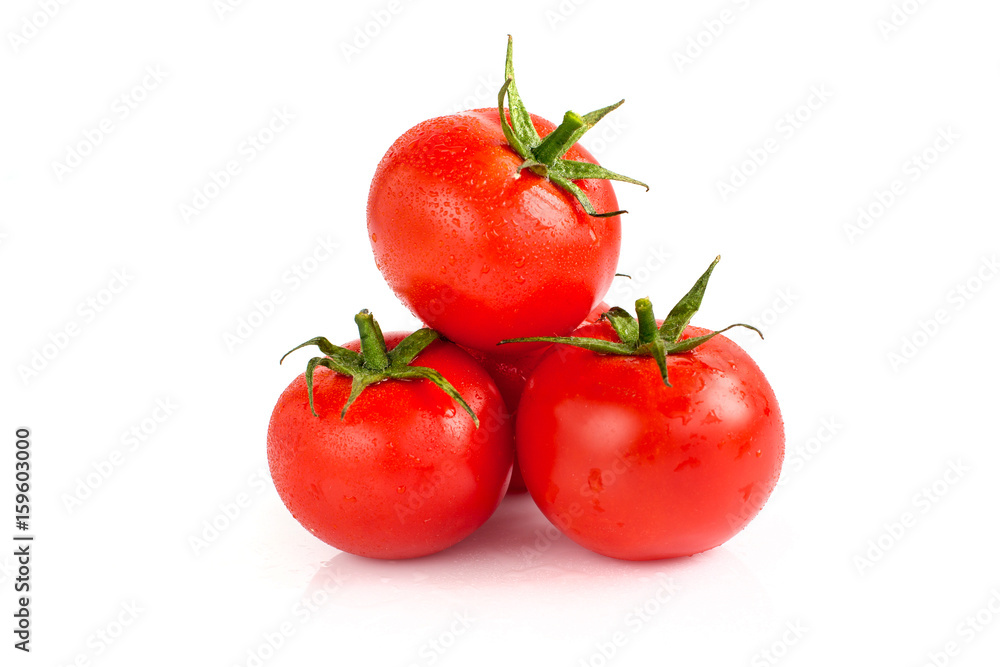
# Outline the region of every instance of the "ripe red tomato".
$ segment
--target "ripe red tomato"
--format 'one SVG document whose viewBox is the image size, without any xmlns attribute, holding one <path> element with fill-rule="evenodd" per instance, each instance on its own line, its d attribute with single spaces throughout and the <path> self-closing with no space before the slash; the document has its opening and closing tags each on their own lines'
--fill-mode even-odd
<svg viewBox="0 0 1000 667">
<path fill-rule="evenodd" d="M 393 292 L 424 322 L 458 344 L 492 350 L 504 338 L 561 334 L 573 329 L 603 297 L 614 278 L 620 247 L 620 217 L 596 218 L 588 215 L 574 197 L 550 181 L 527 170 L 517 171 L 523 159 L 507 145 L 496 109 L 481 109 L 421 122 L 398 139 L 383 158 L 372 181 L 368 204 L 368 229 L 376 263 Z M 598 211 L 615 211 L 619 207 L 609 180 L 584 180 L 578 182 Z M 571 159 L 597 163 L 587 151 L 576 144 L 566 156 Z M 542 137 L 555 129 L 552 123 L 532 114 L 532 120 Z"/>
<path fill-rule="evenodd" d="M 691 555 L 719 546 L 739 531 L 759 512 L 777 482 L 784 453 L 783 425 L 775 395 L 758 366 L 737 344 L 719 334 L 693 350 L 665 357 L 670 386 L 665 385 L 655 358 L 607 355 L 565 345 L 555 345 L 537 365 L 522 394 L 516 427 L 518 459 L 529 492 L 544 514 L 570 538 L 589 549 L 615 558 L 642 560 Z M 572 335 L 618 342 L 619 337 L 607 322 L 583 326 Z M 680 340 L 708 334 L 707 330 L 688 326 Z"/>
<path fill-rule="evenodd" d="M 484 370 L 458 346 L 436 339 L 415 357 L 412 366 L 435 369 L 450 382 L 479 418 L 479 429 L 458 403 L 427 379 L 386 379 L 365 388 L 342 417 L 340 413 L 351 393 L 352 379 L 321 366 L 315 368 L 313 395 L 317 418 L 311 411 L 305 374 L 298 376 L 282 394 L 272 414 L 268 432 L 268 462 L 277 491 L 295 518 L 315 536 L 339 549 L 362 556 L 395 559 L 427 555 L 449 547 L 470 534 L 494 512 L 505 492 L 511 472 L 513 452 L 512 431 L 500 392 Z M 386 349 L 393 350 L 406 334 L 393 332 L 385 336 Z M 360 349 L 358 340 L 343 346 L 355 352 Z"/>
<path fill-rule="evenodd" d="M 368 229 L 377 265 L 390 287 L 407 307 L 430 326 L 457 343 L 499 354 L 516 354 L 516 348 L 494 349 L 504 338 L 560 335 L 573 329 L 601 299 L 613 280 L 620 249 L 620 211 L 609 179 L 645 185 L 599 166 L 591 154 L 577 144 L 584 133 L 622 102 L 582 115 L 567 111 L 559 127 L 527 111 L 513 82 L 512 43 L 509 38 L 504 82 L 495 108 L 473 110 L 421 122 L 398 138 L 379 163 L 370 188 L 367 211 Z"/>
</svg>

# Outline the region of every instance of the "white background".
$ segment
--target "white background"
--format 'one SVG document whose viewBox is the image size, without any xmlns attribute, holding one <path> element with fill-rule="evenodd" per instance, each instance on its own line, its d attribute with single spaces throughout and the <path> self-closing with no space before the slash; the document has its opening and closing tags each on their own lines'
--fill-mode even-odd
<svg viewBox="0 0 1000 667">
<path fill-rule="evenodd" d="M 156 4 L 106 0 L 47 3 L 7 0 L 0 15 L 0 272 L 3 512 L 12 535 L 14 428 L 30 426 L 33 444 L 33 652 L 13 650 L 13 548 L 2 547 L 4 664 L 391 665 L 846 665 L 993 664 L 1000 651 L 997 392 L 998 232 L 1000 5 L 986 0 L 907 2 L 901 15 L 890 1 L 721 0 L 700 3 L 419 1 L 344 3 L 247 1 L 231 7 L 205 0 Z M 606 166 L 651 183 L 652 190 L 616 185 L 625 216 L 620 270 L 635 279 L 613 287 L 609 302 L 627 307 L 646 294 L 667 308 L 718 253 L 723 257 L 696 324 L 713 327 L 755 319 L 768 339 L 734 332 L 770 378 L 783 408 L 788 450 L 782 484 L 750 527 L 722 547 L 695 558 L 639 564 L 611 561 L 546 535 L 546 522 L 525 496 L 506 503 L 483 529 L 451 551 L 414 562 L 376 562 L 338 553 L 303 530 L 283 508 L 266 475 L 265 432 L 272 405 L 303 359 L 279 367 L 281 353 L 315 334 L 342 343 L 355 337 L 351 315 L 368 306 L 388 330 L 418 326 L 379 278 L 366 237 L 365 204 L 374 167 L 395 137 L 421 120 L 465 107 L 494 105 L 508 32 L 514 33 L 519 88 L 530 110 L 551 119 L 628 100 L 583 141 Z M 181 214 L 232 159 L 241 170 L 196 216 Z M 294 117 L 250 160 L 246 141 L 266 128 L 277 111 Z M 238 345 L 225 340 L 250 319 L 257 324 Z M 876 213 L 864 229 L 856 226 L 860 206 Z M 118 450 L 109 478 L 94 476 Z M 88 153 L 65 171 L 71 151 Z M 719 183 L 741 184 L 724 198 Z"/>
</svg>

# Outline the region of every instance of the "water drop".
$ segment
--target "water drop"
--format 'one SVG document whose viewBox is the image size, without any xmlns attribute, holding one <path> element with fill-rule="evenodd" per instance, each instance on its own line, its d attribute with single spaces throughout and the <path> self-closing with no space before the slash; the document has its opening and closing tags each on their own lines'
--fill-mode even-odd
<svg viewBox="0 0 1000 667">
<path fill-rule="evenodd" d="M 592 492 L 596 493 L 600 493 L 604 488 L 601 469 L 596 468 L 592 468 L 588 477 L 588 485 Z"/>
</svg>

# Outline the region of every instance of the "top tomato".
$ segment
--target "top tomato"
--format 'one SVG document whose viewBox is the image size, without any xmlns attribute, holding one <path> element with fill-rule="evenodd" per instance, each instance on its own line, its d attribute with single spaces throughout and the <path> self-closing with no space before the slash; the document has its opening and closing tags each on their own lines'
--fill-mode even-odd
<svg viewBox="0 0 1000 667">
<path fill-rule="evenodd" d="M 400 136 L 382 159 L 373 178 L 368 203 L 368 229 L 377 265 L 391 288 L 412 312 L 451 340 L 473 348 L 493 349 L 502 338 L 559 335 L 572 330 L 604 296 L 614 276 L 620 247 L 620 225 L 615 194 L 607 178 L 636 182 L 604 169 L 575 141 L 615 105 L 582 116 L 569 112 L 560 128 L 524 110 L 516 91 L 508 49 L 507 81 L 499 99 L 509 99 L 510 111 L 504 108 L 507 127 L 502 126 L 498 109 L 481 109 L 424 121 Z"/>
</svg>

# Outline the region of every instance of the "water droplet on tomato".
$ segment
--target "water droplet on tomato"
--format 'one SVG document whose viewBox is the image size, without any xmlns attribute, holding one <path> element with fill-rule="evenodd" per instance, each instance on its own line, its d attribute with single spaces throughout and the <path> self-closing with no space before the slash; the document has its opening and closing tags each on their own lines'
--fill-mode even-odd
<svg viewBox="0 0 1000 667">
<path fill-rule="evenodd" d="M 357 501 L 356 497 L 354 496 L 344 496 L 345 501 L 352 502 L 352 503 Z"/>
<path fill-rule="evenodd" d="M 490 265 L 484 264 L 481 268 L 481 273 L 485 274 L 490 272 Z"/>
<path fill-rule="evenodd" d="M 524 266 L 526 259 L 524 256 L 519 256 L 514 260 L 513 265 L 516 268 L 521 268 Z"/>
<path fill-rule="evenodd" d="M 721 423 L 722 419 L 718 416 L 714 409 L 708 412 L 703 418 L 701 424 L 712 424 Z"/>
<path fill-rule="evenodd" d="M 397 487 L 397 493 L 402 494 L 406 493 L 406 487 L 403 485 L 401 485 Z"/>
<path fill-rule="evenodd" d="M 700 460 L 693 457 L 689 457 L 683 461 L 675 467 L 674 472 L 678 472 L 686 468 L 698 468 L 701 464 Z"/>
<path fill-rule="evenodd" d="M 601 492 L 604 488 L 601 469 L 596 468 L 591 468 L 588 478 L 588 485 L 592 492 L 597 493 Z"/>
<path fill-rule="evenodd" d="M 454 417 L 456 415 L 456 411 L 454 407 L 450 406 L 445 409 L 444 413 L 443 413 L 445 417 L 450 418 Z"/>
<path fill-rule="evenodd" d="M 371 235 L 371 239 L 373 243 L 376 242 L 377 242 L 377 235 L 374 231 Z"/>
<path fill-rule="evenodd" d="M 519 284 L 523 284 L 525 282 L 525 278 L 524 276 L 520 274 L 514 277 L 515 282 Z"/>
</svg>

